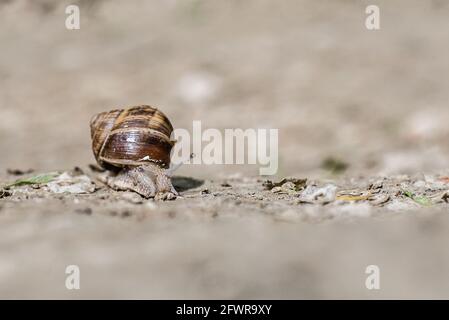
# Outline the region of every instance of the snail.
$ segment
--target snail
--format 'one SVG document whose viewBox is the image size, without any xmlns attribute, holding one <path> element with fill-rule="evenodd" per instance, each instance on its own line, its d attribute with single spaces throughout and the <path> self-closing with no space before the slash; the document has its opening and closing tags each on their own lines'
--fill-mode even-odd
<svg viewBox="0 0 449 320">
<path fill-rule="evenodd" d="M 98 164 L 107 171 L 98 178 L 108 186 L 116 190 L 130 190 L 138 193 L 146 198 L 153 198 L 165 200 L 175 199 L 178 194 L 171 182 L 170 153 L 175 142 L 170 139 L 173 128 L 168 118 L 159 109 L 146 105 L 118 109 L 100 113 L 93 116 L 90 123 L 93 153 Z"/>
</svg>

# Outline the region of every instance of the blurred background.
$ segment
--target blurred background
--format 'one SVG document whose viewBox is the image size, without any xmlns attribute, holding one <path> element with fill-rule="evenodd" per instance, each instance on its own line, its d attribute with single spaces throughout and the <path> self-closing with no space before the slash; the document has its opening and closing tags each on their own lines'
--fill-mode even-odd
<svg viewBox="0 0 449 320">
<path fill-rule="evenodd" d="M 449 107 L 449 61 L 447 57 L 449 29 L 449 2 L 442 0 L 362 1 L 356 0 L 312 1 L 299 0 L 271 1 L 264 0 L 230 1 L 175 0 L 159 1 L 108 1 L 2 0 L 0 4 L 0 171 L 10 168 L 34 169 L 40 171 L 62 169 L 94 162 L 90 146 L 89 119 L 97 112 L 119 107 L 143 104 L 158 106 L 168 115 L 175 127 L 191 129 L 193 120 L 201 120 L 204 128 L 279 128 L 279 175 L 320 175 L 328 160 L 343 163 L 349 174 L 408 173 L 419 171 L 436 171 L 447 168 L 449 156 Z M 224 173 L 258 174 L 258 166 L 197 166 L 183 166 L 180 173 L 211 178 Z M 81 30 L 65 29 L 65 7 L 70 4 L 78 4 L 81 11 Z M 365 28 L 365 7 L 373 3 L 380 7 L 380 31 L 370 31 Z"/>
<path fill-rule="evenodd" d="M 91 149 L 89 121 L 96 112 L 144 103 L 160 107 L 176 128 L 191 129 L 193 120 L 201 120 L 203 128 L 279 128 L 279 175 L 324 179 L 331 173 L 345 173 L 350 177 L 441 172 L 449 169 L 449 58 L 449 2 L 445 0 L 281 0 L 160 0 L 102 1 L 0 0 L 0 179 L 8 168 L 41 171 L 67 170 L 95 162 Z M 437 210 L 417 205 L 381 207 L 372 214 L 367 203 L 338 205 L 341 215 L 332 215 L 333 206 L 299 205 L 280 198 L 276 201 L 256 199 L 263 186 L 246 184 L 245 177 L 258 175 L 259 166 L 217 166 L 193 165 L 181 167 L 179 174 L 205 180 L 204 188 L 221 184 L 223 175 L 241 175 L 224 195 L 195 190 L 195 197 L 171 202 L 130 203 L 121 193 L 46 198 L 48 193 L 29 199 L 27 194 L 6 198 L 0 202 L 0 297 L 11 298 L 429 298 L 448 298 L 449 255 L 447 250 L 449 222 L 444 203 Z M 69 291 L 64 287 L 66 265 L 75 263 L 82 268 L 81 291 Z M 365 289 L 365 266 L 378 264 L 382 271 L 380 291 Z M 66 30 L 66 8 L 68 4 L 77 4 L 81 12 L 81 30 Z M 380 6 L 380 31 L 369 31 L 365 26 L 367 5 Z M 277 214 L 299 219 L 289 223 L 277 220 Z M 420 189 L 429 187 L 420 177 Z"/>
</svg>

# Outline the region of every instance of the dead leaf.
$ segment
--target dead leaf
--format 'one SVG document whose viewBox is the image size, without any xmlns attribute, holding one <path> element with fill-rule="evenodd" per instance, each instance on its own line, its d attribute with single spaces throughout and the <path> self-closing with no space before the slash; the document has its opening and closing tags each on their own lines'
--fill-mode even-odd
<svg viewBox="0 0 449 320">
<path fill-rule="evenodd" d="M 376 194 L 369 198 L 370 204 L 371 204 L 375 206 L 379 206 L 384 204 L 388 202 L 390 199 L 390 195 L 386 194 Z"/>
<path fill-rule="evenodd" d="M 368 194 L 362 195 L 340 195 L 336 197 L 336 200 L 347 201 L 361 201 L 368 200 L 371 196 L 371 194 L 369 192 Z"/>
<path fill-rule="evenodd" d="M 284 189 L 291 189 L 295 191 L 300 191 L 304 189 L 306 185 L 307 181 L 307 179 L 286 178 L 285 178 L 278 182 L 273 182 L 269 180 L 266 180 L 263 184 L 266 190 L 271 190 L 277 187 L 281 187 L 284 186 Z"/>
</svg>

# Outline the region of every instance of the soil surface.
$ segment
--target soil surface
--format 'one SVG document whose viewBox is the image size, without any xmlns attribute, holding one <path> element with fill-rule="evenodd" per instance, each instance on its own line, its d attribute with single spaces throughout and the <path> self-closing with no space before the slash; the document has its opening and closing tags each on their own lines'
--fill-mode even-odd
<svg viewBox="0 0 449 320">
<path fill-rule="evenodd" d="M 449 105 L 449 61 L 447 57 L 449 30 L 449 3 L 438 1 L 282 1 L 134 1 L 28 1 L 1 1 L 0 7 L 0 176 L 0 298 L 211 298 L 449 298 L 449 214 Z M 201 120 L 203 128 L 279 128 L 279 170 L 275 177 L 259 177 L 257 165 L 183 165 L 172 180 L 181 197 L 173 201 L 146 200 L 135 193 L 113 191 L 103 185 L 89 165 L 95 162 L 91 151 L 89 121 L 93 114 L 113 108 L 151 103 L 165 112 L 176 128 L 192 129 L 192 120 Z M 81 8 L 81 30 L 65 29 L 65 6 L 76 2 Z M 365 7 L 370 4 L 380 5 L 381 29 L 373 32 L 365 29 Z M 66 289 L 66 266 L 77 265 L 80 269 L 80 290 Z M 380 290 L 368 290 L 365 284 L 368 265 L 380 267 Z"/>
</svg>

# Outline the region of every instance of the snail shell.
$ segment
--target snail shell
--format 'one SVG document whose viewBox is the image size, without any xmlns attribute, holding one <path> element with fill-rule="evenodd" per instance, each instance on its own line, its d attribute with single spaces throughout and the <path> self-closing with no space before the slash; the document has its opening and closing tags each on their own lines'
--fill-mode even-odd
<svg viewBox="0 0 449 320">
<path fill-rule="evenodd" d="M 99 165 L 106 169 L 113 170 L 118 170 L 124 167 L 129 167 L 138 166 L 151 161 L 163 168 L 168 168 L 170 164 L 170 152 L 174 144 L 170 138 L 173 128 L 168 118 L 159 109 L 146 105 L 132 107 L 127 109 L 119 109 L 100 113 L 94 116 L 90 122 L 92 143 L 93 152 Z"/>
</svg>

